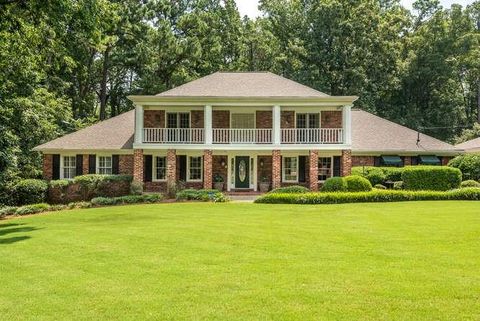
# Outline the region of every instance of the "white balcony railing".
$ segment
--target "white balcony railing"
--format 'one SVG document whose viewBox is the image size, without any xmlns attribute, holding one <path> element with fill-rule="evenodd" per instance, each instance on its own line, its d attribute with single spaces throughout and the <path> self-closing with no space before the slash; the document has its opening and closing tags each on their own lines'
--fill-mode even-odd
<svg viewBox="0 0 480 321">
<path fill-rule="evenodd" d="M 202 144 L 205 142 L 204 129 L 202 128 L 144 128 L 143 143 L 156 143 L 179 144 Z"/>
<path fill-rule="evenodd" d="M 311 128 L 307 129 L 295 128 L 290 129 L 281 129 L 281 143 L 284 144 L 339 144 L 343 143 L 343 128 Z"/>
<path fill-rule="evenodd" d="M 219 129 L 215 128 L 217 129 L 213 129 L 213 143 L 218 144 L 272 144 L 272 129 L 229 129 L 225 128 Z"/>
</svg>

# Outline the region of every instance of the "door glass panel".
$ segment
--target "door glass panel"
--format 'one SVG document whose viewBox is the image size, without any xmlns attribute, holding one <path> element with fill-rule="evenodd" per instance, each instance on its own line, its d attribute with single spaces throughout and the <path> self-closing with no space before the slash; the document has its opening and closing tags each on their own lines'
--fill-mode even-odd
<svg viewBox="0 0 480 321">
<path fill-rule="evenodd" d="M 241 160 L 239 163 L 239 178 L 240 182 L 244 182 L 246 178 L 246 164 L 245 160 Z"/>
</svg>

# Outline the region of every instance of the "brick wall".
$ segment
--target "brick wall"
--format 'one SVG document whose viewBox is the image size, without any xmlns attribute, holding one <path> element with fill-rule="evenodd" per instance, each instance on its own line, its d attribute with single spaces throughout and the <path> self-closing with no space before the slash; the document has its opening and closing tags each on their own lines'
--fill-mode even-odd
<svg viewBox="0 0 480 321">
<path fill-rule="evenodd" d="M 128 175 L 133 175 L 134 161 L 134 156 L 132 155 L 119 155 L 119 174 Z"/>
<path fill-rule="evenodd" d="M 224 155 L 213 155 L 212 162 L 212 168 L 213 176 L 218 175 L 222 176 L 222 177 L 224 181 L 224 185 L 225 187 L 227 183 L 228 169 L 228 156 Z M 226 165 L 222 166 L 222 161 Z"/>
<path fill-rule="evenodd" d="M 203 188 L 206 189 L 211 189 L 213 185 L 212 160 L 212 150 L 204 150 L 203 159 Z"/>
<path fill-rule="evenodd" d="M 228 111 L 214 110 L 212 113 L 212 124 L 213 128 L 229 128 L 230 126 L 230 112 Z"/>
<path fill-rule="evenodd" d="M 167 183 L 165 182 L 145 182 L 144 185 L 144 190 L 147 192 L 167 193 Z"/>
<path fill-rule="evenodd" d="M 165 126 L 165 111 L 163 110 L 144 110 L 144 127 L 147 128 L 164 128 Z"/>
<path fill-rule="evenodd" d="M 133 161 L 133 179 L 134 181 L 143 182 L 144 178 L 143 157 L 143 150 L 141 149 L 136 149 L 134 150 Z"/>
<path fill-rule="evenodd" d="M 453 157 L 445 156 L 444 155 L 441 159 L 441 164 L 445 166 L 449 164 L 448 163 L 452 158 L 453 160 Z"/>
<path fill-rule="evenodd" d="M 272 153 L 272 190 L 281 186 L 281 155 L 280 150 L 273 150 Z"/>
<path fill-rule="evenodd" d="M 173 186 L 172 187 L 176 185 L 177 169 L 177 161 L 176 150 L 174 149 L 168 149 L 167 152 L 167 158 L 166 156 L 167 166 L 166 174 L 167 180 L 167 191 L 169 186 Z"/>
<path fill-rule="evenodd" d="M 256 128 L 271 128 L 273 127 L 272 118 L 272 111 L 256 111 Z"/>
<path fill-rule="evenodd" d="M 295 116 L 294 111 L 281 111 L 281 128 L 295 128 Z"/>
<path fill-rule="evenodd" d="M 82 173 L 85 175 L 89 173 L 89 156 L 88 154 L 84 154 L 83 156 L 82 154 Z"/>
<path fill-rule="evenodd" d="M 191 113 L 191 128 L 204 128 L 204 111 L 194 110 L 192 110 Z"/>
<path fill-rule="evenodd" d="M 308 170 L 308 174 L 309 180 L 308 178 L 309 184 L 309 189 L 313 191 L 317 191 L 318 189 L 318 151 L 314 150 L 310 150 L 309 153 L 309 160 L 308 164 L 309 164 Z"/>
<path fill-rule="evenodd" d="M 374 166 L 374 156 L 352 156 L 352 166 Z"/>
<path fill-rule="evenodd" d="M 340 111 L 322 111 L 321 114 L 321 127 L 324 128 L 342 128 L 342 112 Z"/>
<path fill-rule="evenodd" d="M 342 150 L 341 163 L 341 176 L 346 176 L 351 175 L 352 160 L 351 151 L 352 150 Z"/>
<path fill-rule="evenodd" d="M 43 179 L 47 180 L 51 180 L 53 176 L 53 169 L 52 165 L 53 161 L 53 155 L 51 154 L 43 154 Z"/>
</svg>

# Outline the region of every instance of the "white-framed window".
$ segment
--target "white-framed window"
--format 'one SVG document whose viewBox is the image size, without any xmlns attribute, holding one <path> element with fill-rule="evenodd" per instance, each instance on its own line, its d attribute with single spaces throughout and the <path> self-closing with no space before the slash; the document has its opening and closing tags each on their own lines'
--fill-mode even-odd
<svg viewBox="0 0 480 321">
<path fill-rule="evenodd" d="M 202 165 L 202 156 L 192 156 L 188 157 L 188 166 L 187 177 L 187 181 L 201 181 L 202 179 L 203 166 Z"/>
<path fill-rule="evenodd" d="M 232 113 L 231 116 L 231 128 L 234 129 L 250 129 L 255 128 L 255 114 L 253 113 Z"/>
<path fill-rule="evenodd" d="M 333 164 L 332 157 L 320 157 L 318 160 L 318 180 L 323 182 L 324 181 L 330 177 L 332 177 L 333 169 Z"/>
<path fill-rule="evenodd" d="M 62 178 L 65 179 L 72 179 L 75 177 L 76 173 L 76 156 L 63 156 L 62 174 L 63 174 Z"/>
<path fill-rule="evenodd" d="M 154 180 L 158 181 L 162 181 L 166 180 L 166 174 L 167 164 L 166 157 L 164 156 L 156 156 L 154 159 Z"/>
<path fill-rule="evenodd" d="M 282 167 L 283 177 L 283 182 L 298 182 L 298 157 L 283 157 Z"/>
<path fill-rule="evenodd" d="M 168 112 L 167 115 L 167 120 L 166 127 L 169 128 L 190 128 L 190 113 L 178 112 L 180 113 L 174 112 Z"/>
<path fill-rule="evenodd" d="M 98 174 L 109 175 L 113 174 L 112 173 L 112 156 L 99 156 L 98 159 Z"/>
</svg>

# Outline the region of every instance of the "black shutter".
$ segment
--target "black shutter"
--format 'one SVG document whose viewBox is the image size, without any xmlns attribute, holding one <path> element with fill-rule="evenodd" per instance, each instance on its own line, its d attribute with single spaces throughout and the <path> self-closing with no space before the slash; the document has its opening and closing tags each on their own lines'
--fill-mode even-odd
<svg viewBox="0 0 480 321">
<path fill-rule="evenodd" d="M 378 167 L 382 165 L 382 162 L 381 157 L 375 156 L 374 159 L 374 166 Z"/>
<path fill-rule="evenodd" d="M 418 157 L 416 156 L 411 156 L 411 165 L 418 165 Z"/>
<path fill-rule="evenodd" d="M 84 175 L 83 174 L 83 155 L 76 155 L 76 176 Z"/>
<path fill-rule="evenodd" d="M 306 182 L 306 172 L 305 174 L 306 167 L 306 163 L 307 157 L 305 156 L 299 156 L 298 172 L 299 172 L 298 178 L 299 182 L 303 183 Z"/>
<path fill-rule="evenodd" d="M 335 177 L 341 176 L 341 157 L 339 156 L 334 156 L 333 159 L 333 176 L 337 176 Z"/>
<path fill-rule="evenodd" d="M 179 165 L 179 179 L 183 181 L 186 181 L 187 163 L 187 159 L 185 155 L 181 155 L 177 158 L 179 158 L 178 167 Z"/>
<path fill-rule="evenodd" d="M 112 155 L 112 174 L 117 175 L 119 174 L 119 155 Z"/>
<path fill-rule="evenodd" d="M 60 178 L 60 156 L 59 154 L 55 154 L 53 155 L 52 164 L 52 179 L 55 180 L 61 179 Z"/>
<path fill-rule="evenodd" d="M 151 182 L 152 180 L 152 155 L 145 155 L 144 158 L 144 182 Z"/>
<path fill-rule="evenodd" d="M 88 173 L 91 174 L 95 174 L 96 172 L 96 155 L 92 154 L 90 155 L 89 156 L 89 169 Z"/>
</svg>

